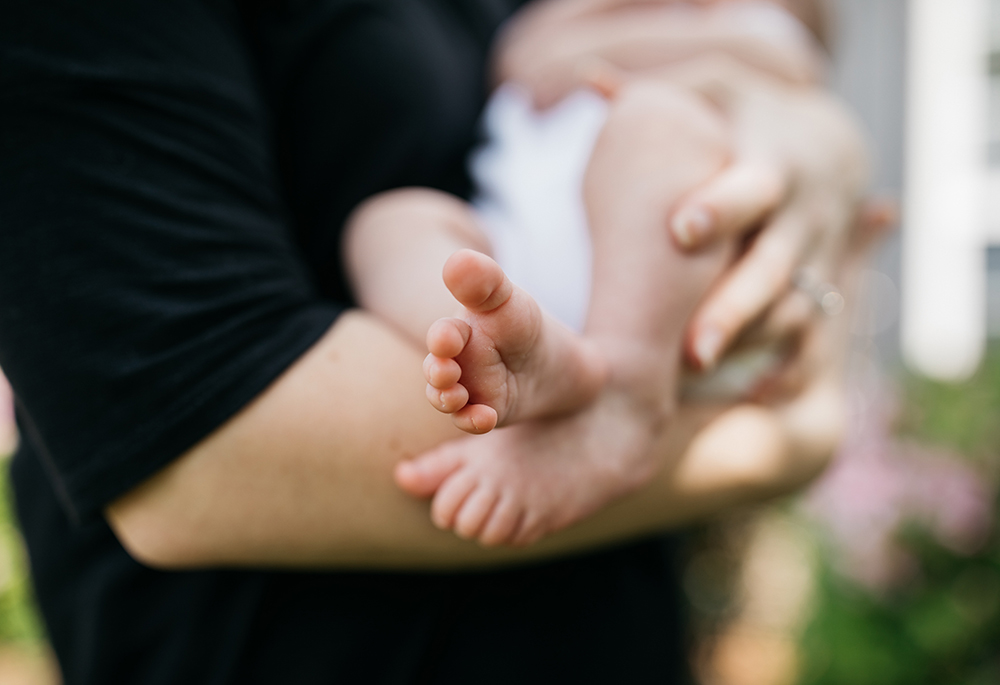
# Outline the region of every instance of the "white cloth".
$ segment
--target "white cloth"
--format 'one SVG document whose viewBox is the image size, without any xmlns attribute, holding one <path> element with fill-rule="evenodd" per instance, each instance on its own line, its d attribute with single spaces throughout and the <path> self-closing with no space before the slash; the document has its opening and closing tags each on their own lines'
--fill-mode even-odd
<svg viewBox="0 0 1000 685">
<path fill-rule="evenodd" d="M 493 248 L 495 258 L 514 282 L 529 292 L 545 310 L 576 331 L 582 331 L 588 306 L 591 283 L 591 245 L 582 196 L 583 176 L 594 145 L 607 116 L 607 102 L 595 93 L 580 90 L 546 112 L 535 112 L 528 94 L 510 83 L 500 87 L 490 99 L 483 120 L 488 143 L 471 158 L 471 171 L 478 190 L 473 204 Z"/>
</svg>

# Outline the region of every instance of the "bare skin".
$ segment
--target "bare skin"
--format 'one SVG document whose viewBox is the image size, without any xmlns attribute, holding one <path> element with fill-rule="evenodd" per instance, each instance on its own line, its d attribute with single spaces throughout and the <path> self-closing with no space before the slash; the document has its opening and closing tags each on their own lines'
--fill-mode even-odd
<svg viewBox="0 0 1000 685">
<path fill-rule="evenodd" d="M 768 409 L 751 406 L 734 407 L 720 416 L 695 417 L 689 407 L 646 448 L 659 456 L 658 476 L 646 487 L 588 519 L 527 549 L 483 549 L 433 529 L 424 503 L 406 497 L 392 484 L 391 473 L 397 462 L 460 435 L 448 421 L 433 412 L 419 394 L 423 385 L 416 346 L 436 318 L 448 313 L 450 298 L 437 270 L 427 278 L 441 289 L 435 302 L 407 300 L 396 290 L 367 296 L 422 318 L 414 337 L 370 315 L 351 312 L 258 399 L 164 469 L 107 507 L 107 519 L 130 554 L 150 565 L 165 568 L 238 567 L 448 569 L 488 567 L 561 556 L 676 527 L 727 508 L 797 488 L 822 470 L 837 442 L 840 404 L 839 389 L 822 378 L 790 405 Z M 709 207 L 717 232 L 735 234 L 758 225 L 722 184 L 715 184 Z M 392 244 L 401 250 L 433 248 L 405 233 Z M 586 435 L 569 434 L 570 443 L 582 454 L 598 450 Z M 832 145 L 820 120 L 812 140 L 818 153 Z M 797 188 L 824 188 L 815 176 L 794 174 Z M 733 311 L 725 330 L 740 330 L 746 325 L 742 311 Z M 456 247 L 446 240 L 438 249 L 441 266 Z M 753 216 L 765 215 L 773 203 L 753 207 Z M 618 0 L 591 3 L 613 12 Z M 764 193 L 740 191 L 737 195 L 760 199 Z M 412 464 L 407 461 L 397 469 L 397 480 Z M 464 440 L 470 447 L 494 436 Z M 760 259 L 769 264 L 776 260 L 762 253 Z M 582 6 L 581 0 L 567 0 L 566 5 Z M 461 235 L 466 244 L 476 236 Z"/>
<path fill-rule="evenodd" d="M 658 474 L 646 487 L 573 527 L 526 549 L 484 549 L 433 527 L 427 503 L 405 495 L 392 481 L 396 464 L 461 435 L 444 416 L 433 411 L 419 393 L 423 385 L 417 348 L 367 313 L 351 312 L 255 401 L 201 443 L 106 508 L 107 520 L 128 552 L 147 566 L 166 569 L 254 567 L 369 569 L 462 569 L 492 567 L 556 558 L 678 527 L 719 510 L 798 488 L 822 470 L 838 441 L 840 400 L 837 388 L 818 381 L 786 408 L 684 409 L 672 425 L 655 432 L 647 448 L 659 458 Z M 589 456 L 608 446 L 593 441 L 594 434 L 566 431 L 566 450 Z M 538 443 L 531 442 L 517 448 L 529 456 Z M 495 436 L 465 438 L 476 446 Z M 625 435 L 613 421 L 611 435 Z M 633 422 L 628 430 L 645 435 Z M 384 371 L 372 377 L 370 370 L 376 366 Z"/>
<path fill-rule="evenodd" d="M 447 452 L 461 450 L 466 460 L 501 436 L 525 458 L 548 446 L 544 430 L 498 431 L 492 435 L 455 441 L 459 432 L 420 397 L 419 354 L 414 345 L 367 313 L 345 314 L 328 333 L 255 401 L 198 445 L 106 508 L 108 522 L 130 555 L 150 566 L 165 569 L 260 567 L 367 569 L 460 569 L 496 567 L 559 557 L 678 527 L 719 511 L 800 488 L 824 469 L 842 434 L 844 405 L 840 379 L 848 316 L 824 321 L 809 334 L 810 351 L 782 385 L 784 399 L 769 408 L 754 406 L 682 408 L 675 422 L 656 430 L 642 425 L 643 416 L 581 425 L 582 431 L 559 429 L 558 424 L 575 422 L 574 416 L 551 420 L 567 441 L 560 449 L 591 461 L 625 444 L 627 436 L 652 436 L 643 448 L 658 456 L 656 476 L 645 487 L 583 521 L 528 548 L 483 549 L 432 527 L 426 504 L 405 496 L 392 484 L 392 471 L 414 491 L 433 492 Z M 848 265 L 857 267 L 891 220 L 873 216 L 855 241 Z M 599 398 L 587 411 L 599 413 L 612 404 Z M 414 462 L 412 456 L 429 449 L 434 461 Z M 848 267 L 841 282 L 850 282 L 854 272 Z M 385 414 L 397 417 L 386 431 Z"/>
<path fill-rule="evenodd" d="M 584 338 L 576 336 L 544 314 L 529 295 L 511 283 L 493 259 L 471 250 L 458 251 L 444 264 L 444 282 L 464 309 L 460 317 L 442 319 L 429 328 L 424 368 L 431 405 L 452 416 L 457 427 L 477 435 L 501 426 L 559 415 L 586 405 L 608 381 L 612 390 L 601 397 L 605 407 L 593 415 L 581 414 L 575 421 L 592 423 L 603 417 L 641 416 L 650 427 L 667 422 L 674 415 L 684 324 L 730 259 L 730 246 L 720 243 L 693 255 L 684 255 L 671 242 L 664 229 L 679 198 L 720 171 L 729 156 L 725 128 L 705 104 L 660 82 L 635 82 L 615 94 L 607 124 L 598 140 L 584 183 L 594 249 L 593 295 Z M 526 544 L 577 521 L 645 483 L 655 472 L 656 457 L 641 449 L 599 450 L 596 460 L 578 459 L 575 451 L 557 449 L 566 440 L 562 431 L 535 426 L 518 430 L 559 436 L 558 440 L 530 460 L 504 447 L 504 437 L 490 456 L 462 459 L 460 450 L 413 467 L 427 477 L 409 478 L 401 471 L 400 485 L 416 496 L 428 496 L 428 482 L 434 483 L 433 519 L 437 525 L 487 544 Z M 572 421 L 560 425 L 577 432 L 582 428 Z M 626 444 L 642 444 L 644 440 L 628 438 Z"/>
<path fill-rule="evenodd" d="M 804 36 L 801 41 L 786 36 L 758 35 L 740 12 L 727 11 L 728 7 L 744 4 L 727 0 L 701 1 L 702 11 L 670 12 L 671 7 L 689 4 L 670 0 L 551 0 L 530 4 L 509 23 L 499 36 L 493 61 L 496 83 L 516 81 L 529 89 L 538 108 L 548 108 L 579 87 L 604 63 L 626 71 L 639 71 L 679 63 L 704 54 L 728 55 L 746 65 L 794 85 L 815 84 L 825 69 L 825 57 L 818 45 Z M 773 3 L 784 8 L 814 31 L 825 31 L 817 20 L 824 14 L 812 0 Z M 826 33 L 813 33 L 823 43 Z"/>
<path fill-rule="evenodd" d="M 588 340 L 580 338 L 542 311 L 530 295 L 512 283 L 492 258 L 471 250 L 462 250 L 451 256 L 445 265 L 443 273 L 445 284 L 465 310 L 460 318 L 440 319 L 427 333 L 428 356 L 423 365 L 428 383 L 428 398 L 439 411 L 451 414 L 457 427 L 472 434 L 486 433 L 497 426 L 564 413 L 581 407 L 594 398 L 603 385 L 607 374 L 605 359 Z"/>
<path fill-rule="evenodd" d="M 515 291 L 491 261 L 466 256 L 463 276 L 448 285 L 459 301 L 467 305 L 461 319 L 440 322 L 430 329 L 427 341 L 432 354 L 425 363 L 429 399 L 435 408 L 453 414 L 457 426 L 478 434 L 497 426 L 561 413 L 587 402 L 602 375 L 592 353 L 546 322 L 532 302 Z M 682 277 L 672 283 L 662 279 L 664 260 L 631 261 L 620 247 L 621 234 L 597 229 L 593 232 L 596 258 L 594 299 L 587 332 L 609 364 L 612 390 L 629 396 L 633 411 L 645 414 L 651 423 L 667 421 L 673 412 L 680 343 L 678 322 L 688 321 L 694 308 L 684 311 L 683 302 L 698 303 L 711 281 Z M 557 483 L 559 468 L 546 475 L 525 467 L 489 467 L 490 460 L 462 463 L 434 486 L 442 488 L 433 508 L 436 524 L 476 538 L 487 544 L 530 541 L 568 524 L 640 485 L 650 475 L 648 454 L 619 450 L 619 463 L 631 465 L 628 478 L 608 478 L 607 463 L 582 469 L 584 498 L 572 493 L 550 498 L 545 483 Z M 669 193 L 671 171 L 653 164 L 635 173 L 648 160 L 633 151 L 628 160 L 592 165 L 587 177 L 590 223 L 609 226 L 642 225 L 660 230 L 672 207 L 656 204 Z M 754 198 L 746 204 L 750 211 L 736 211 L 738 225 L 754 224 L 781 196 L 780 174 L 761 173 L 759 167 L 743 165 L 717 179 L 722 195 L 732 179 L 730 193 Z M 491 520 L 508 490 L 537 491 L 540 485 L 542 494 L 525 496 L 542 504 L 520 501 L 520 514 L 528 523 L 526 531 L 511 523 L 508 513 Z M 706 367 L 726 341 L 704 330 L 688 340 L 689 354 Z M 691 211 L 673 216 L 676 243 L 689 249 L 695 241 L 692 228 Z M 661 184 L 657 198 L 635 192 L 636 182 L 658 177 Z M 725 262 L 730 245 L 718 245 L 697 255 L 704 261 Z M 401 485 L 417 496 L 427 496 L 426 482 L 409 482 L 405 468 L 397 476 Z M 601 191 L 608 197 L 632 198 L 635 202 L 601 203 Z M 674 302 L 662 302 L 665 293 L 678 283 L 691 289 L 674 288 Z M 699 159 L 688 150 L 675 150 L 674 159 Z M 633 122 L 616 128 L 629 134 L 644 127 Z M 631 275 L 624 288 L 613 280 L 623 273 Z M 604 145 L 609 151 L 630 149 L 619 142 Z M 481 275 L 470 279 L 469 265 L 480 265 Z M 634 164 L 632 176 L 620 173 L 625 162 Z M 661 212 L 655 221 L 636 209 Z M 723 213 L 712 211 L 712 223 L 717 225 Z M 647 140 L 636 149 L 657 149 Z M 587 481 L 601 484 L 591 492 L 586 488 Z M 470 289 L 476 296 L 462 294 L 461 289 Z M 645 236 L 657 240 L 653 229 Z M 641 306 L 621 307 L 625 301 Z"/>
<path fill-rule="evenodd" d="M 517 424 L 474 440 L 451 442 L 397 469 L 397 484 L 415 496 L 433 496 L 431 518 L 439 528 L 452 530 L 465 539 L 475 539 L 485 546 L 506 544 L 525 547 L 598 511 L 612 501 L 644 485 L 657 472 L 657 458 L 641 447 L 648 444 L 656 419 L 651 420 L 626 392 L 604 391 L 597 402 L 566 418 Z M 581 434 L 590 448 L 582 453 L 579 448 Z"/>
<path fill-rule="evenodd" d="M 827 58 L 820 45 L 828 45 L 832 0 L 775 0 L 771 3 L 790 12 L 813 33 L 816 43 L 751 36 L 741 17 L 726 11 L 732 0 L 695 0 L 693 4 L 712 8 L 708 12 L 662 13 L 664 6 L 686 4 L 669 0 L 548 0 L 531 4 L 507 25 L 497 42 L 494 62 L 496 82 L 515 81 L 528 88 L 538 106 L 548 106 L 607 71 L 676 71 L 672 78 L 682 87 L 691 88 L 716 100 L 735 128 L 737 139 L 735 163 L 698 192 L 688 196 L 675 214 L 671 228 L 679 245 L 695 250 L 721 236 L 728 238 L 761 228 L 761 238 L 705 302 L 689 326 L 688 362 L 696 368 L 710 369 L 745 330 L 777 314 L 784 315 L 787 305 L 773 306 L 786 297 L 789 274 L 804 266 L 830 278 L 842 252 L 842 242 L 863 192 L 866 164 L 864 145 L 850 116 L 825 92 L 820 82 Z"/>
</svg>

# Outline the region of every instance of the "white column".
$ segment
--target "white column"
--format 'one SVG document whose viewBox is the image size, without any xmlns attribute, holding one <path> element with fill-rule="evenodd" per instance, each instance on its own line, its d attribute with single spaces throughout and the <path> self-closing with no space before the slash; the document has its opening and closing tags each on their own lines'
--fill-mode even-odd
<svg viewBox="0 0 1000 685">
<path fill-rule="evenodd" d="M 988 10 L 987 0 L 910 0 L 903 259 L 902 343 L 905 360 L 921 372 L 942 379 L 958 379 L 974 372 L 985 346 L 985 264 L 983 250 L 986 229 L 984 188 L 986 179 Z"/>
<path fill-rule="evenodd" d="M 988 172 L 985 194 L 985 204 L 986 210 L 985 223 L 986 227 L 985 234 L 985 242 L 995 245 L 1000 245 L 1000 171 L 993 169 Z"/>
</svg>

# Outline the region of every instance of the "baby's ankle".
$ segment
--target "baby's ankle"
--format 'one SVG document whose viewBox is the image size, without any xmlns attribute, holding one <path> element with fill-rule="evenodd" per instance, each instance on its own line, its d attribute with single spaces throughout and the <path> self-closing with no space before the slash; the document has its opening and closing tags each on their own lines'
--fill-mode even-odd
<svg viewBox="0 0 1000 685">
<path fill-rule="evenodd" d="M 661 426 L 671 420 L 676 413 L 680 370 L 680 349 L 666 349 L 661 345 L 651 345 L 633 340 L 613 339 L 604 339 L 597 344 L 608 363 L 608 372 L 606 386 L 610 391 L 621 393 L 629 398 L 634 410 L 644 416 L 646 421 L 654 425 Z"/>
</svg>

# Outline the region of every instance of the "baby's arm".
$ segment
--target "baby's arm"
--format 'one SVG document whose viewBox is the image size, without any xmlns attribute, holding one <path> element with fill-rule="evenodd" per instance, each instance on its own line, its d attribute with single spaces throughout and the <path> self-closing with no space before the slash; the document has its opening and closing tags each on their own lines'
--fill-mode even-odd
<svg viewBox="0 0 1000 685">
<path fill-rule="evenodd" d="M 489 241 L 479 228 L 469 205 L 450 195 L 424 188 L 409 188 L 382 193 L 371 198 L 358 207 L 349 218 L 345 232 L 343 252 L 346 270 L 356 299 L 361 306 L 401 332 L 419 347 L 424 348 L 427 331 L 436 320 L 456 314 L 458 305 L 441 278 L 442 270 L 449 257 L 458 250 L 468 248 L 486 254 L 491 252 Z"/>
</svg>

